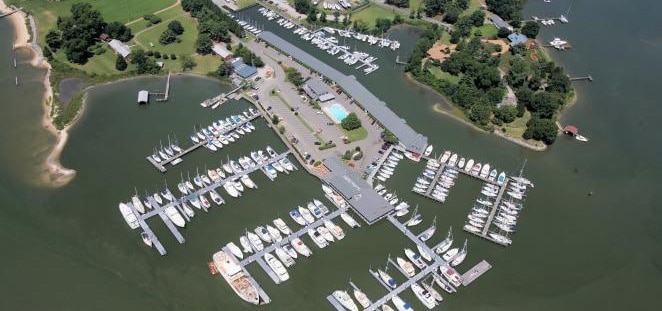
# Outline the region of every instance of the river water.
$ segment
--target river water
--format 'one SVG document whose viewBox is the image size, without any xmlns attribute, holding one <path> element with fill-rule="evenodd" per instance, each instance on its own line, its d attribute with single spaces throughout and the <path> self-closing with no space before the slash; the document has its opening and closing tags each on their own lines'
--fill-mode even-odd
<svg viewBox="0 0 662 311">
<path fill-rule="evenodd" d="M 656 296 L 662 289 L 661 205 L 654 198 L 660 182 L 662 152 L 657 118 L 662 114 L 656 90 L 662 65 L 662 21 L 657 16 L 662 4 L 642 1 L 628 4 L 611 0 L 574 2 L 569 18 L 572 23 L 543 29 L 540 36 L 545 40 L 560 36 L 573 43 L 572 51 L 550 54 L 574 76 L 590 74 L 596 79 L 593 83 L 577 82 L 578 103 L 566 111 L 562 122 L 576 125 L 592 140 L 587 145 L 563 138 L 545 152 L 529 151 L 491 135 L 478 132 L 449 117 L 434 112 L 433 105 L 443 99 L 408 82 L 393 63 L 396 53 L 375 50 L 353 41 L 347 43 L 380 56 L 381 69 L 367 77 L 355 70 L 356 76 L 440 150 L 449 149 L 513 173 L 527 160 L 525 174 L 537 184 L 529 194 L 512 246 L 505 249 L 458 231 L 481 185 L 476 181 L 461 177 L 443 206 L 408 192 L 422 166 L 403 161 L 387 186 L 420 208 L 425 218 L 423 226 L 437 216 L 439 232 L 453 224 L 457 243 L 469 238 L 469 254 L 460 272 L 485 258 L 494 268 L 469 287 L 453 295 L 446 295 L 442 307 L 451 310 L 579 310 L 656 309 Z M 165 78 L 141 78 L 98 87 L 90 91 L 85 116 L 70 130 L 70 140 L 61 158 L 64 165 L 78 171 L 72 183 L 58 190 L 35 185 L 41 163 L 54 139 L 40 127 L 43 70 L 30 68 L 27 51 L 11 51 L 11 25 L 0 19 L 0 88 L 3 92 L 0 139 L 0 241 L 4 247 L 0 262 L 0 308 L 10 310 L 119 310 L 255 310 L 238 299 L 226 284 L 210 274 L 205 263 L 224 243 L 237 238 L 246 227 L 250 229 L 279 216 L 291 223 L 286 211 L 322 194 L 317 181 L 302 171 L 269 182 L 260 172 L 252 175 L 260 188 L 207 213 L 199 212 L 183 233 L 187 243 L 179 246 L 160 221 L 149 221 L 169 252 L 165 258 L 142 245 L 137 232 L 129 231 L 116 209 L 118 201 L 128 199 L 136 187 L 140 193 L 162 187 L 165 178 L 172 189 L 182 174 L 214 165 L 270 144 L 279 152 L 286 149 L 263 120 L 256 120 L 257 131 L 215 154 L 198 150 L 165 174 L 157 173 L 143 158 L 169 136 L 186 142 L 195 124 L 203 124 L 250 107 L 245 101 L 232 101 L 213 112 L 199 108 L 198 103 L 230 87 L 205 78 L 178 75 L 171 80 L 171 99 L 166 103 L 153 102 L 142 108 L 135 104 L 138 89 L 162 90 Z M 386 221 L 370 227 L 347 232 L 347 239 L 300 261 L 290 270 L 291 280 L 278 287 L 255 265 L 248 267 L 274 301 L 260 310 L 333 310 L 324 298 L 335 289 L 347 288 L 350 278 L 374 299 L 385 292 L 367 272 L 368 267 L 383 266 L 388 253 L 401 255 L 402 248 L 413 246 Z M 558 0 L 549 5 L 537 0 L 526 7 L 527 14 L 554 16 L 565 12 L 569 2 Z M 402 58 L 416 33 L 401 28 L 390 35 L 403 41 Z M 320 57 L 348 73 L 354 70 L 324 54 Z M 422 308 L 409 291 L 402 296 Z M 429 243 L 438 243 L 444 234 L 438 233 Z M 18 58 L 19 68 L 11 67 L 12 58 Z M 14 86 L 14 77 L 19 76 L 20 86 Z"/>
</svg>

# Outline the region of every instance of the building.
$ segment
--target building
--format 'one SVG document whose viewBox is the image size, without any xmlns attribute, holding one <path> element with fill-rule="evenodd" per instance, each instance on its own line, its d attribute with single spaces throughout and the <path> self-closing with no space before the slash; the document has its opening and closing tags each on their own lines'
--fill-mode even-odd
<svg viewBox="0 0 662 311">
<path fill-rule="evenodd" d="M 235 74 L 243 79 L 248 79 L 252 77 L 257 74 L 257 70 L 255 67 L 248 65 L 244 64 L 243 60 L 241 57 L 237 57 L 239 58 L 234 59 L 231 64 L 232 64 L 233 70 Z"/>
<path fill-rule="evenodd" d="M 221 44 L 216 43 L 216 44 L 213 45 L 212 50 L 222 58 L 225 60 L 230 60 L 234 57 L 233 56 L 232 52 L 227 49 Z"/>
<path fill-rule="evenodd" d="M 364 109 L 384 127 L 391 131 L 398 139 L 401 146 L 411 152 L 419 155 L 423 153 L 428 144 L 426 137 L 418 133 L 408 125 L 406 121 L 389 109 L 387 105 L 366 88 L 352 75 L 348 76 L 318 59 L 312 55 L 295 46 L 286 40 L 269 31 L 263 31 L 257 36 L 275 48 L 296 59 L 321 75 L 326 79 L 333 81 L 338 86 Z"/>
<path fill-rule="evenodd" d="M 111 39 L 108 43 L 111 48 L 112 49 L 118 54 L 125 58 L 131 53 L 129 46 L 116 39 Z"/>
<path fill-rule="evenodd" d="M 149 92 L 145 90 L 142 90 L 138 92 L 138 104 L 144 104 L 148 103 L 149 97 Z"/>
<path fill-rule="evenodd" d="M 520 33 L 516 32 L 515 32 L 513 33 L 512 33 L 508 36 L 509 44 L 512 47 L 520 44 L 524 44 L 528 41 L 528 37 Z"/>
<path fill-rule="evenodd" d="M 381 196 L 364 180 L 353 170 L 345 166 L 339 158 L 335 157 L 330 157 L 324 161 L 324 166 L 330 171 L 322 177 L 323 181 L 341 195 L 348 203 L 355 212 L 368 224 L 372 224 L 386 216 L 395 208 Z"/>
<path fill-rule="evenodd" d="M 312 100 L 316 100 L 321 102 L 325 102 L 331 100 L 335 98 L 335 96 L 333 92 L 329 86 L 321 80 L 317 78 L 311 78 L 303 84 L 303 89 L 306 93 Z"/>
<path fill-rule="evenodd" d="M 498 29 L 505 28 L 512 32 L 514 30 L 512 26 L 507 22 L 499 16 L 495 14 L 492 14 L 490 18 L 490 20 Z"/>
</svg>

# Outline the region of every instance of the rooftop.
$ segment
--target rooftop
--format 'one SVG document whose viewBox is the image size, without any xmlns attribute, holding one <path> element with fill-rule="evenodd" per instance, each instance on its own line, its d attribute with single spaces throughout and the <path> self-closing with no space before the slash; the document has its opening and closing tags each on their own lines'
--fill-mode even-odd
<svg viewBox="0 0 662 311">
<path fill-rule="evenodd" d="M 235 73 L 242 78 L 246 79 L 249 78 L 257 73 L 257 69 L 255 67 L 248 65 L 244 64 L 243 60 L 240 56 L 232 61 L 232 65 Z"/>
<path fill-rule="evenodd" d="M 353 170 L 345 166 L 339 158 L 331 157 L 324 161 L 324 165 L 331 171 L 322 177 L 323 181 L 341 194 L 347 201 L 355 212 L 361 216 L 368 224 L 372 224 L 392 211 L 393 207 L 371 187 Z"/>
<path fill-rule="evenodd" d="M 510 45 L 513 46 L 526 43 L 528 41 L 528 37 L 520 33 L 515 32 L 508 35 L 508 40 L 510 41 Z"/>
<path fill-rule="evenodd" d="M 129 46 L 116 39 L 112 39 L 108 44 L 115 52 L 119 54 L 123 57 L 127 57 L 131 52 Z"/>
<path fill-rule="evenodd" d="M 416 132 L 402 119 L 386 106 L 387 105 L 368 90 L 352 76 L 347 76 L 334 68 L 319 60 L 313 56 L 269 31 L 264 31 L 258 35 L 258 37 L 285 53 L 290 55 L 327 78 L 328 79 L 335 82 L 348 94 L 362 106 L 385 127 L 391 131 L 405 148 L 410 151 L 421 154 L 428 145 L 426 137 Z"/>
<path fill-rule="evenodd" d="M 218 43 L 213 45 L 212 50 L 217 54 L 223 58 L 233 57 L 232 56 L 232 52 L 228 50 L 220 44 L 219 45 Z"/>
<path fill-rule="evenodd" d="M 511 25 L 496 14 L 492 14 L 490 18 L 490 19 L 494 25 L 498 28 L 506 28 L 512 31 L 512 29 L 513 29 Z"/>
</svg>

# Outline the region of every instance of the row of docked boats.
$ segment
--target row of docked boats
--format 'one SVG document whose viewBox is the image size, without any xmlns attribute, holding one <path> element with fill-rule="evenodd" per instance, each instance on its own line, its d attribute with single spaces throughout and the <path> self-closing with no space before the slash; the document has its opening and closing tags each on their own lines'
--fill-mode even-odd
<svg viewBox="0 0 662 311">
<path fill-rule="evenodd" d="M 154 161 L 158 163 L 175 157 L 182 153 L 182 149 L 176 139 L 173 141 L 170 140 L 170 136 L 168 136 L 168 142 L 164 147 L 161 141 L 159 143 L 159 148 L 155 147 L 153 148 L 153 152 L 151 156 L 150 156 Z"/>
<path fill-rule="evenodd" d="M 395 191 L 391 191 L 382 184 L 375 184 L 374 190 L 387 201 L 390 205 L 394 207 L 395 215 L 399 217 L 403 216 L 409 213 L 409 207 L 410 207 L 409 203 L 403 200 L 398 197 Z"/>
<path fill-rule="evenodd" d="M 474 161 L 473 159 L 467 159 L 449 151 L 445 151 L 437 161 L 439 163 L 451 168 L 456 168 L 460 170 L 464 170 L 465 173 L 494 182 L 498 185 L 503 185 L 507 178 L 505 171 L 500 173 L 496 169 L 492 169 L 489 163 L 482 164 Z"/>
<path fill-rule="evenodd" d="M 429 159 L 423 172 L 417 179 L 412 191 L 419 194 L 425 195 L 429 193 L 429 197 L 440 202 L 445 202 L 450 190 L 455 184 L 455 179 L 457 179 L 459 172 L 455 169 L 441 164 L 437 161 L 433 159 Z"/>
<path fill-rule="evenodd" d="M 507 197 L 496 203 L 496 198 L 500 189 L 492 184 L 486 183 L 481 190 L 482 197 L 478 198 L 465 222 L 464 229 L 467 231 L 478 234 L 487 231 L 489 238 L 498 243 L 504 245 L 510 245 L 512 241 L 509 235 L 517 231 L 516 223 L 523 206 L 522 202 L 526 194 L 527 188 L 533 185 L 528 179 L 521 177 L 512 177 L 505 190 Z M 495 214 L 489 223 L 491 213 Z"/>
<path fill-rule="evenodd" d="M 257 27 L 252 25 L 248 22 L 240 19 L 239 18 L 235 18 L 235 19 L 238 23 L 244 30 L 249 32 L 255 35 L 257 35 L 263 31 Z"/>
<path fill-rule="evenodd" d="M 373 168 L 378 171 L 375 174 L 375 178 L 382 182 L 386 182 L 393 174 L 396 168 L 399 163 L 404 157 L 402 153 L 396 151 L 392 151 L 385 159 L 380 166 Z"/>
<path fill-rule="evenodd" d="M 366 42 L 371 45 L 375 45 L 381 48 L 385 48 L 386 47 L 396 51 L 400 46 L 400 42 L 392 39 L 379 37 L 368 34 L 364 34 L 357 32 L 329 27 L 324 27 L 321 29 L 331 34 L 337 34 L 342 37 L 349 38 L 353 38 L 360 41 Z"/>
</svg>

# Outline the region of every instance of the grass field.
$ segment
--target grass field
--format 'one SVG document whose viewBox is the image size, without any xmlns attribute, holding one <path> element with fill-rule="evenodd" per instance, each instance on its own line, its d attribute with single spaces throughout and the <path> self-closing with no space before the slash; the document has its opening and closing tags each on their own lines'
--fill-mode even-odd
<svg viewBox="0 0 662 311">
<path fill-rule="evenodd" d="M 182 8 L 178 6 L 161 12 L 156 15 L 162 19 L 162 23 L 175 17 L 183 14 Z M 143 30 L 152 26 L 152 24 L 144 19 L 140 19 L 139 21 L 132 23 L 128 26 L 132 31 L 133 34 L 135 34 L 142 30 Z"/>
<path fill-rule="evenodd" d="M 483 37 L 494 37 L 497 35 L 498 29 L 492 24 L 485 24 L 482 26 L 477 28 L 473 28 L 472 33 L 473 34 L 476 30 L 480 30 L 482 38 Z"/>
<path fill-rule="evenodd" d="M 461 75 L 455 76 L 443 71 L 438 67 L 431 67 L 430 66 L 429 71 L 438 78 L 444 80 L 446 80 L 453 83 L 458 83 L 461 78 Z"/>
<path fill-rule="evenodd" d="M 362 140 L 366 138 L 368 134 L 368 132 L 366 128 L 362 126 L 356 129 L 349 131 L 346 130 L 341 127 L 343 126 L 338 125 L 338 128 L 343 132 L 345 136 L 347 136 L 351 144 L 351 142 L 353 142 Z"/>
<path fill-rule="evenodd" d="M 367 23 L 370 27 L 374 27 L 376 18 L 386 18 L 392 20 L 396 14 L 391 10 L 372 4 L 361 10 L 352 14 L 352 20 L 361 20 Z"/>
<path fill-rule="evenodd" d="M 160 23 L 146 30 L 137 33 L 133 40 L 144 49 L 158 51 L 162 53 L 188 54 L 192 54 L 194 51 L 195 42 L 197 38 L 197 21 L 193 18 L 189 16 L 180 8 L 174 9 L 181 14 L 167 20 L 165 19 Z M 176 42 L 166 45 L 159 44 L 159 39 L 164 30 L 166 30 L 168 23 L 175 20 L 179 21 L 182 25 L 185 31 L 182 35 L 178 36 L 182 41 L 178 43 Z"/>
<path fill-rule="evenodd" d="M 523 117 L 515 119 L 514 121 L 508 124 L 505 124 L 501 127 L 505 129 L 505 135 L 512 137 L 522 138 L 522 134 L 526 131 L 527 128 L 526 123 L 530 120 L 531 116 L 530 112 L 526 111 Z"/>
<path fill-rule="evenodd" d="M 409 9 L 415 11 L 419 9 L 423 4 L 422 5 L 423 0 L 410 0 L 409 3 Z M 476 0 L 472 0 L 474 1 Z"/>
<path fill-rule="evenodd" d="M 256 3 L 257 3 L 257 0 L 238 0 L 236 3 L 236 4 L 240 10 L 241 9 L 247 7 Z"/>
</svg>

